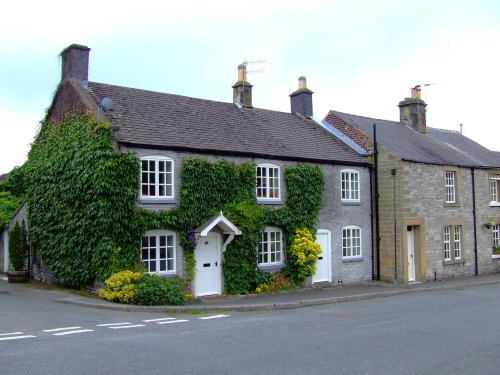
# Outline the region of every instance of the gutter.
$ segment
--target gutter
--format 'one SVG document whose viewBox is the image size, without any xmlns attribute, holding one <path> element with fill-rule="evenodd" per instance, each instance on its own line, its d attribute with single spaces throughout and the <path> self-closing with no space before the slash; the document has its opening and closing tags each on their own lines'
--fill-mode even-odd
<svg viewBox="0 0 500 375">
<path fill-rule="evenodd" d="M 276 160 L 313 163 L 333 165 L 340 165 L 353 166 L 368 167 L 372 164 L 368 162 L 358 162 L 339 160 L 318 159 L 310 158 L 306 158 L 298 156 L 292 156 L 274 155 L 258 153 L 235 151 L 230 151 L 211 149 L 196 149 L 191 147 L 166 145 L 166 146 L 125 142 L 117 142 L 121 146 L 125 146 L 133 148 L 137 148 L 159 150 L 167 150 L 195 154 L 199 154 L 219 156 L 228 156 L 239 157 L 258 158 Z"/>
</svg>

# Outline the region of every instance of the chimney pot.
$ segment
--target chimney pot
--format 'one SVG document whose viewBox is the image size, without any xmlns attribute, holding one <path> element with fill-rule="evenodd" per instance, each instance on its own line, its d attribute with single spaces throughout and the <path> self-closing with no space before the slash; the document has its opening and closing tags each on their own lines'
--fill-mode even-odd
<svg viewBox="0 0 500 375">
<path fill-rule="evenodd" d="M 306 77 L 305 76 L 301 76 L 300 78 L 299 76 L 299 89 L 307 89 Z"/>
<path fill-rule="evenodd" d="M 244 64 L 240 64 L 238 67 L 238 81 L 242 81 L 246 82 L 247 80 L 246 69 L 246 65 Z"/>
<path fill-rule="evenodd" d="M 416 87 L 411 88 L 411 98 L 416 99 L 421 99 L 421 86 L 419 85 L 414 86 Z"/>
</svg>

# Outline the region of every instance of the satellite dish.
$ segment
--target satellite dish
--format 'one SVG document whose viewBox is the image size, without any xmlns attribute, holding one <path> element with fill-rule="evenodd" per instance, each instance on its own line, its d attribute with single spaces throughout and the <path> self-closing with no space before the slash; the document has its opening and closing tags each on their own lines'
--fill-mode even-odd
<svg viewBox="0 0 500 375">
<path fill-rule="evenodd" d="M 113 109 L 113 104 L 112 99 L 113 98 L 106 96 L 102 98 L 100 103 L 99 106 L 104 112 L 108 112 Z"/>
</svg>

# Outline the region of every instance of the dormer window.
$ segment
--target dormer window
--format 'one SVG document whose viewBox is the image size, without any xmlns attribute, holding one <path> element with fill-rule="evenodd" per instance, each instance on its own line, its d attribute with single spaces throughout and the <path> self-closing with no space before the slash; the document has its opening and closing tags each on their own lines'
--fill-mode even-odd
<svg viewBox="0 0 500 375">
<path fill-rule="evenodd" d="M 141 178 L 140 197 L 146 199 L 164 199 L 173 198 L 174 192 L 174 182 L 173 180 L 174 164 L 173 160 L 169 158 L 161 156 L 148 156 L 141 158 Z"/>
<path fill-rule="evenodd" d="M 281 199 L 280 194 L 280 168 L 273 164 L 259 164 L 256 169 L 257 183 L 256 192 L 256 196 L 258 201 L 266 201 L 264 200 L 278 201 Z"/>
</svg>

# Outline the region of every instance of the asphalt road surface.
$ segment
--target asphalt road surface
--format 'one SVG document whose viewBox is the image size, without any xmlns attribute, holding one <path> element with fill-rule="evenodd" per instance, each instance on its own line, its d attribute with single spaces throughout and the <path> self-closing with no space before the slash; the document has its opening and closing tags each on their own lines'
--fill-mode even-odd
<svg viewBox="0 0 500 375">
<path fill-rule="evenodd" d="M 0 295 L 0 374 L 299 374 L 500 374 L 500 284 L 457 290 L 428 292 L 291 310 L 249 312 L 241 313 L 223 311 L 209 314 L 173 314 L 133 313 L 99 310 L 61 304 L 28 290 L 25 297 L 11 300 Z"/>
</svg>

